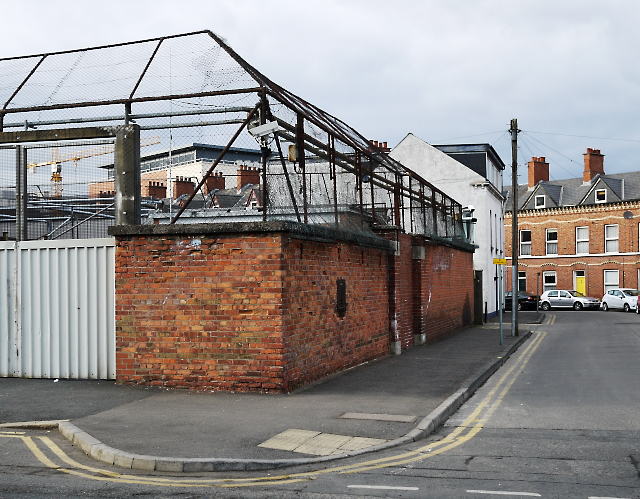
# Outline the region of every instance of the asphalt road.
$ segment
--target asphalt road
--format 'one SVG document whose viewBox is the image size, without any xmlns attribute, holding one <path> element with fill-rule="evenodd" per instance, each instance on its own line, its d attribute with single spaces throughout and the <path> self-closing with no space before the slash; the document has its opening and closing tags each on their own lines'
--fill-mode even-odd
<svg viewBox="0 0 640 499">
<path fill-rule="evenodd" d="M 640 315 L 617 312 L 551 312 L 543 325 L 533 327 L 534 335 L 435 435 L 411 445 L 321 466 L 256 473 L 177 475 L 116 470 L 125 476 L 112 477 L 83 467 L 104 469 L 53 431 L 10 435 L 0 439 L 0 497 L 283 497 L 367 497 L 448 498 L 475 497 L 640 498 Z M 27 448 L 28 435 L 44 449 L 46 438 L 68 458 L 66 463 L 59 461 L 66 471 L 53 468 Z"/>
</svg>

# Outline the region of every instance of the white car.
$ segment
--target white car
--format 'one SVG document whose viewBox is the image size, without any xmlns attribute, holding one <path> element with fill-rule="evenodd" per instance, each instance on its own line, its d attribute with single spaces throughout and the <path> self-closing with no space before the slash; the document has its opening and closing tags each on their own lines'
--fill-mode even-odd
<svg viewBox="0 0 640 499">
<path fill-rule="evenodd" d="M 616 288 L 607 291 L 607 292 L 602 299 L 602 309 L 606 311 L 610 309 L 621 309 L 628 313 L 633 310 L 639 313 L 638 308 L 638 298 L 640 291 L 628 288 Z"/>
</svg>

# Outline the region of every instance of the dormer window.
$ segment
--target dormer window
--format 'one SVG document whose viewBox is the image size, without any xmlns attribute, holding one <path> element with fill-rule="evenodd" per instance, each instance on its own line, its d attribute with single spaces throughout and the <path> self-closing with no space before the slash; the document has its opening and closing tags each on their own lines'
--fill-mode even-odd
<svg viewBox="0 0 640 499">
<path fill-rule="evenodd" d="M 540 209 L 545 208 L 545 196 L 543 195 L 539 195 L 535 196 L 535 207 L 536 209 Z"/>
<path fill-rule="evenodd" d="M 606 203 L 606 189 L 599 189 L 595 191 L 595 203 Z"/>
</svg>

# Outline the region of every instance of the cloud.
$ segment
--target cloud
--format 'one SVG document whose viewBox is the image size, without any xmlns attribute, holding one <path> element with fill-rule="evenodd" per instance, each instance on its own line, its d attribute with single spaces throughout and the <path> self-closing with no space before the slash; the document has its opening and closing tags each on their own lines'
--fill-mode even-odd
<svg viewBox="0 0 640 499">
<path fill-rule="evenodd" d="M 506 163 L 510 163 L 510 144 L 504 134 L 511 118 L 518 118 L 520 128 L 530 133 L 522 136 L 520 163 L 524 163 L 534 154 L 548 157 L 553 178 L 581 175 L 582 155 L 588 147 L 600 148 L 606 156 L 605 170 L 610 173 L 639 169 L 635 161 L 640 143 L 609 140 L 603 138 L 640 139 L 640 128 L 634 114 L 640 103 L 640 68 L 633 62 L 640 35 L 635 25 L 640 9 L 638 2 L 559 1 L 347 1 L 329 0 L 283 1 L 255 0 L 215 1 L 113 1 L 106 3 L 25 1 L 5 5 L 3 14 L 13 22 L 5 24 L 1 57 L 114 43 L 209 28 L 220 35 L 243 57 L 271 79 L 345 121 L 370 138 L 396 144 L 409 131 L 429 142 L 451 138 L 495 132 L 468 140 L 493 142 Z M 602 137 L 598 139 L 536 134 L 532 132 Z"/>
</svg>

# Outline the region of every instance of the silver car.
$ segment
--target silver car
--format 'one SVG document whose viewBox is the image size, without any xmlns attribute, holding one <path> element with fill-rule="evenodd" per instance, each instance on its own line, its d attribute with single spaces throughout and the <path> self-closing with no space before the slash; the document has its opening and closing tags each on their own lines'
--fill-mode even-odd
<svg viewBox="0 0 640 499">
<path fill-rule="evenodd" d="M 602 300 L 602 308 L 605 312 L 610 309 L 621 309 L 627 312 L 637 309 L 639 291 L 635 289 L 625 288 L 615 288 L 607 291 Z"/>
<path fill-rule="evenodd" d="M 554 290 L 544 292 L 540 298 L 540 308 L 546 312 L 552 308 L 573 308 L 574 310 L 591 309 L 600 309 L 600 302 L 597 298 L 587 297 L 580 293 L 574 290 Z"/>
</svg>

